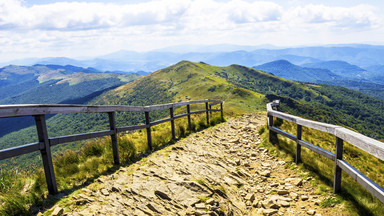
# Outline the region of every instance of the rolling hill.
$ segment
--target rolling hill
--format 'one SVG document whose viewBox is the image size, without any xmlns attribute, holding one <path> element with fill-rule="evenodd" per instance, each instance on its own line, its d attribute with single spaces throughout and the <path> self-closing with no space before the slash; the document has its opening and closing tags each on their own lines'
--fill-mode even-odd
<svg viewBox="0 0 384 216">
<path fill-rule="evenodd" d="M 302 67 L 293 64 L 286 60 L 279 60 L 271 62 L 265 64 L 253 67 L 253 68 L 268 72 L 280 77 L 287 79 L 296 81 L 311 82 L 316 82 L 320 80 L 333 80 L 341 78 L 327 69 Z"/>
</svg>

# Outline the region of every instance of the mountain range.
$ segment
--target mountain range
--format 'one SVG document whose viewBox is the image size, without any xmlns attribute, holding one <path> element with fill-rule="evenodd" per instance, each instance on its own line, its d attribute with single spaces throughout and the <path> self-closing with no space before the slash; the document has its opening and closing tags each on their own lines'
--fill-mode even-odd
<svg viewBox="0 0 384 216">
<path fill-rule="evenodd" d="M 327 61 L 315 63 L 305 64 L 301 66 L 293 64 L 285 60 L 279 60 L 252 67 L 254 68 L 262 70 L 287 79 L 304 82 L 320 83 L 338 86 L 341 86 L 358 91 L 379 99 L 384 100 L 384 78 L 382 74 L 379 70 L 372 72 L 361 68 L 343 61 Z"/>
<path fill-rule="evenodd" d="M 21 65 L 47 64 L 68 65 L 73 65 L 81 67 L 92 67 L 104 71 L 117 71 L 115 70 L 134 72 L 139 71 L 152 72 L 177 63 L 182 60 L 197 61 L 202 61 L 212 65 L 223 66 L 227 66 L 233 64 L 237 64 L 251 67 L 273 61 L 283 59 L 289 61 L 294 64 L 299 65 L 329 61 L 340 60 L 367 69 L 373 67 L 377 69 L 384 65 L 384 46 L 380 46 L 356 44 L 318 46 L 290 48 L 279 48 L 271 46 L 241 46 L 221 44 L 213 46 L 189 45 L 183 45 L 165 48 L 157 50 L 145 52 L 138 52 L 123 50 L 106 55 L 91 58 L 89 57 L 84 57 L 80 59 L 74 59 L 62 57 L 21 59 L 9 62 L 1 62 L 0 66 L 5 66 L 10 64 Z"/>
</svg>

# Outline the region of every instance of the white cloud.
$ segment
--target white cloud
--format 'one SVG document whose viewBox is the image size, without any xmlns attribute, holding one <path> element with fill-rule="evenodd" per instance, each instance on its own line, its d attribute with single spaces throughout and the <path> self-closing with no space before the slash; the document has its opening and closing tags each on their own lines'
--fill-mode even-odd
<svg viewBox="0 0 384 216">
<path fill-rule="evenodd" d="M 238 0 L 233 0 L 227 4 L 227 13 L 230 20 L 236 23 L 250 23 L 261 22 L 276 21 L 280 20 L 283 11 L 281 7 L 274 3 L 268 2 L 264 2 L 260 1 L 260 2 L 249 3 L 244 1 Z"/>
<path fill-rule="evenodd" d="M 189 24 L 202 26 L 212 27 L 209 23 L 216 25 L 227 25 L 233 23 L 238 24 L 259 22 L 274 21 L 279 20 L 282 14 L 282 8 L 274 3 L 258 1 L 251 3 L 241 0 L 235 0 L 228 2 L 218 2 L 211 0 L 165 0 L 134 4 L 119 5 L 115 4 L 101 3 L 60 2 L 52 4 L 41 5 L 37 5 L 30 7 L 26 7 L 16 0 L 5 0 L 0 6 L 1 17 L 0 20 L 0 26 L 4 29 L 31 29 L 54 30 L 81 30 L 118 27 L 126 27 L 138 25 L 149 25 L 162 24 L 166 25 Z"/>
<path fill-rule="evenodd" d="M 269 43 L 283 45 L 317 42 L 337 43 L 348 36 L 349 40 L 362 36 L 366 32 L 365 38 L 371 37 L 382 38 L 377 34 L 367 34 L 373 31 L 382 32 L 382 17 L 373 6 L 365 5 L 359 5 L 352 7 L 333 7 L 310 4 L 288 8 L 269 1 L 229 0 L 225 1 L 213 0 L 158 0 L 141 3 L 127 3 L 123 4 L 78 2 L 59 2 L 51 4 L 27 6 L 20 0 L 0 0 L 0 52 L 5 54 L 0 59 L 9 58 L 14 53 L 22 53 L 34 52 L 29 56 L 42 55 L 89 55 L 90 51 L 95 55 L 122 49 L 146 50 L 158 48 L 169 45 L 197 43 L 209 44 L 216 43 L 233 43 L 253 45 L 263 43 Z M 347 35 L 340 32 L 349 32 Z"/>
<path fill-rule="evenodd" d="M 324 27 L 324 25 L 331 27 L 336 27 L 347 29 L 360 28 L 374 28 L 378 27 L 381 23 L 381 19 L 374 13 L 375 9 L 373 6 L 365 5 L 359 5 L 352 7 L 347 8 L 343 7 L 329 7 L 322 5 L 315 5 L 311 4 L 302 7 L 298 7 L 291 11 L 286 13 L 286 20 L 291 20 L 291 22 L 296 22 L 297 25 L 304 24 L 310 24 L 313 26 Z"/>
<path fill-rule="evenodd" d="M 170 0 L 166 0 L 136 4 L 130 4 L 122 5 L 103 3 L 60 2 L 52 4 L 41 5 L 37 5 L 30 7 L 25 7 L 19 2 L 15 0 L 8 0 L 0 4 L 0 27 L 11 29 L 31 29 L 54 30 L 81 30 L 116 27 L 122 27 L 134 25 L 147 25 L 163 23 L 167 23 L 178 19 L 184 12 L 187 8 L 189 2 L 185 1 Z"/>
</svg>

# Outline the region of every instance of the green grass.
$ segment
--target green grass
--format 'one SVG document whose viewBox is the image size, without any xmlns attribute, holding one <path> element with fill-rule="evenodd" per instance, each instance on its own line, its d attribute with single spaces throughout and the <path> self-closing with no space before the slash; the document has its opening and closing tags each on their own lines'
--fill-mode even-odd
<svg viewBox="0 0 384 216">
<path fill-rule="evenodd" d="M 64 152 L 54 155 L 54 168 L 59 192 L 67 194 L 71 193 L 77 188 L 92 182 L 99 176 L 107 173 L 114 169 L 111 139 L 107 137 L 87 141 L 78 151 L 66 150 Z M 37 213 L 31 211 L 31 206 L 36 206 L 42 209 L 49 207 L 55 200 L 47 199 L 47 187 L 44 173 L 42 169 L 36 169 L 26 170 L 17 168 L 7 169 L 7 167 L 1 167 L 0 172 L 0 215 L 31 215 Z M 121 166 L 128 166 L 140 157 L 145 153 L 150 153 L 147 144 L 147 135 L 145 130 L 139 130 L 127 133 L 122 133 L 118 135 L 119 154 Z M 209 127 L 206 123 L 206 118 L 205 114 L 195 115 L 191 116 L 192 122 L 194 126 L 192 131 L 186 130 L 188 126 L 187 118 L 175 119 L 176 139 L 182 138 L 194 132 Z M 173 143 L 170 121 L 153 127 L 151 131 L 153 144 L 154 149 L 160 149 L 165 146 Z M 213 125 L 222 122 L 220 113 L 213 113 L 210 117 L 210 124 Z"/>
<path fill-rule="evenodd" d="M 311 182 L 317 187 L 315 194 L 319 194 L 324 196 L 332 194 L 334 167 L 334 162 L 324 157 L 305 148 L 302 148 L 302 163 L 296 166 L 294 162 L 296 143 L 289 139 L 279 135 L 277 140 L 275 136 L 273 142 L 278 144 L 276 145 L 271 144 L 268 140 L 269 133 L 265 124 L 264 129 L 259 129 L 259 134 L 261 134 L 264 140 L 260 145 L 269 149 L 269 152 L 276 156 L 283 158 L 288 162 L 284 165 L 288 168 L 304 170 L 317 178 Z M 342 178 L 342 193 L 338 195 L 327 198 L 320 203 L 320 207 L 327 207 L 342 204 L 344 204 L 346 209 L 353 215 L 381 215 L 384 211 L 384 205 L 376 198 L 366 190 L 347 174 L 343 171 Z M 382 187 L 384 187 L 384 163 L 376 158 L 348 143 L 344 142 L 343 159 L 349 163 L 372 180 Z M 335 151 L 335 144 L 336 137 L 327 133 L 304 127 L 303 126 L 302 139 L 334 153 Z M 290 122 L 280 120 L 274 121 L 274 125 L 292 134 L 296 134 L 296 125 Z"/>
</svg>

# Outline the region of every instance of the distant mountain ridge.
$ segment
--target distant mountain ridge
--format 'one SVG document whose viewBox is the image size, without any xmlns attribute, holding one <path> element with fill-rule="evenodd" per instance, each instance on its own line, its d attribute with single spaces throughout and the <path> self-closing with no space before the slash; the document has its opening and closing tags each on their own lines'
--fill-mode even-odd
<svg viewBox="0 0 384 216">
<path fill-rule="evenodd" d="M 291 80 L 297 81 L 312 82 L 316 82 L 320 80 L 331 80 L 340 79 L 340 77 L 329 70 L 328 69 L 316 68 L 301 67 L 293 64 L 286 60 L 279 60 L 257 66 L 254 66 L 253 68 L 268 72 L 280 77 Z"/>
<path fill-rule="evenodd" d="M 289 48 L 280 48 L 269 46 L 260 47 L 254 46 L 247 46 L 227 45 L 222 45 L 201 46 L 197 45 L 183 45 L 145 52 L 138 52 L 122 50 L 109 54 L 87 59 L 74 59 L 62 57 L 53 58 L 31 59 L 20 60 L 4 63 L 0 63 L 0 67 L 10 64 L 26 65 L 43 64 L 73 65 L 81 67 L 92 67 L 102 71 L 125 71 L 132 72 L 139 71 L 152 72 L 177 63 L 182 60 L 186 60 L 198 62 L 202 61 L 213 65 L 226 66 L 233 64 L 238 64 L 250 67 L 281 59 L 287 60 L 294 64 L 298 65 L 337 60 L 344 61 L 363 68 L 375 65 L 384 65 L 384 46 L 380 46 L 357 44 L 335 45 Z"/>
<path fill-rule="evenodd" d="M 278 60 L 261 65 L 252 67 L 267 72 L 272 73 L 277 76 L 291 80 L 325 84 L 341 86 L 358 91 L 373 97 L 384 100 L 384 72 L 381 76 L 379 71 L 375 72 L 369 72 L 355 65 L 353 65 L 343 61 L 328 61 L 308 64 L 304 64 L 301 66 L 295 65 L 285 60 Z M 380 69 L 380 66 L 376 66 Z"/>
<path fill-rule="evenodd" d="M 362 77 L 363 73 L 367 71 L 355 65 L 353 65 L 347 62 L 338 60 L 334 60 L 332 61 L 326 61 L 315 63 L 311 63 L 303 64 L 302 66 L 306 67 L 323 69 L 327 69 L 340 76 L 346 76 L 351 78 L 358 77 Z"/>
</svg>

